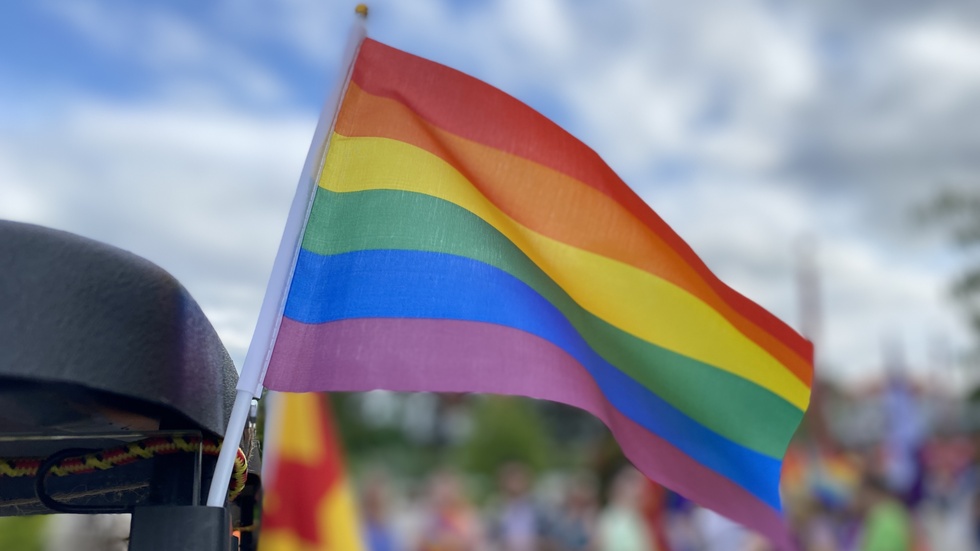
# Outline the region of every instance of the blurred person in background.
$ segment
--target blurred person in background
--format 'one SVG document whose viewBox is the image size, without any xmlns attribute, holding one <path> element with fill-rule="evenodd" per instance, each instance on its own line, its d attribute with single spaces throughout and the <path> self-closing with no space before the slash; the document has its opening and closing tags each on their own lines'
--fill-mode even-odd
<svg viewBox="0 0 980 551">
<path fill-rule="evenodd" d="M 747 551 L 750 547 L 751 538 L 749 533 L 744 527 L 713 511 L 699 506 L 693 513 L 692 521 L 701 540 L 701 550 L 706 551 Z"/>
<path fill-rule="evenodd" d="M 416 546 L 417 551 L 474 551 L 480 548 L 482 532 L 478 516 L 466 496 L 459 476 L 450 471 L 444 470 L 435 473 L 430 477 L 426 507 L 419 529 L 419 539 Z"/>
<path fill-rule="evenodd" d="M 973 498 L 972 505 L 972 542 L 974 550 L 980 550 L 980 491 L 976 491 Z"/>
<path fill-rule="evenodd" d="M 694 503 L 675 493 L 671 493 L 668 498 L 665 524 L 666 538 L 670 544 L 669 551 L 702 551 L 700 537 L 694 523 L 693 513 L 696 508 Z"/>
<path fill-rule="evenodd" d="M 535 502 L 531 493 L 533 477 L 530 469 L 524 463 L 512 462 L 504 465 L 498 473 L 498 479 L 501 501 L 489 517 L 488 526 L 488 539 L 492 549 L 498 551 L 535 551 L 540 548 L 546 531 L 546 516 L 542 507 Z"/>
<path fill-rule="evenodd" d="M 794 532 L 806 551 L 852 551 L 856 546 L 857 533 L 860 529 L 860 512 L 855 504 L 853 494 L 858 486 L 830 488 L 818 483 L 811 486 L 809 495 L 786 504 L 794 522 Z"/>
<path fill-rule="evenodd" d="M 671 493 L 663 486 L 645 477 L 641 506 L 656 547 L 661 551 L 674 551 L 667 537 L 668 529 L 668 504 Z"/>
<path fill-rule="evenodd" d="M 630 465 L 618 472 L 612 483 L 609 502 L 600 514 L 597 525 L 597 547 L 599 551 L 657 551 L 655 540 L 642 510 L 645 482 L 643 475 Z"/>
<path fill-rule="evenodd" d="M 750 533 L 747 538 L 744 550 L 747 551 L 776 551 L 769 541 L 769 540 L 757 533 Z"/>
<path fill-rule="evenodd" d="M 821 501 L 817 495 L 806 499 L 797 499 L 787 510 L 791 523 L 792 531 L 801 543 L 801 547 L 806 551 L 837 551 L 841 548 L 833 518 L 828 508 Z"/>
<path fill-rule="evenodd" d="M 857 551 L 913 551 L 913 530 L 911 518 L 904 504 L 892 495 L 886 482 L 879 476 L 869 474 L 865 478 L 858 492 L 857 505 L 863 516 L 861 532 L 858 541 Z"/>
<path fill-rule="evenodd" d="M 377 471 L 371 471 L 364 479 L 362 486 L 362 504 L 363 526 L 369 551 L 401 551 L 401 547 L 398 543 L 391 525 L 388 513 L 390 497 L 388 480 L 384 473 Z"/>
<path fill-rule="evenodd" d="M 548 548 L 557 551 L 594 551 L 596 547 L 596 529 L 598 514 L 598 479 L 590 472 L 584 471 L 570 476 L 566 484 L 562 503 L 549 524 L 548 537 Z"/>
<path fill-rule="evenodd" d="M 980 551 L 980 434 L 975 434 L 970 449 L 971 460 L 957 479 L 963 492 L 969 494 L 969 499 L 970 518 L 969 523 L 970 540 L 972 545 L 971 549 Z"/>
<path fill-rule="evenodd" d="M 950 469 L 941 466 L 929 472 L 924 500 L 918 509 L 919 520 L 930 545 L 934 551 L 974 551 L 974 547 L 972 530 L 973 516 L 972 512 L 973 484 L 959 477 Z"/>
</svg>

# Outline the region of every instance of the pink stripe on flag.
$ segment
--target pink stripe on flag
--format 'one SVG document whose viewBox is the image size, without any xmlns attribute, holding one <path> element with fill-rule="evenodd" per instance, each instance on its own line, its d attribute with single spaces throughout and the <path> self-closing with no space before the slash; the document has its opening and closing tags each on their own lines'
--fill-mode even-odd
<svg viewBox="0 0 980 551">
<path fill-rule="evenodd" d="M 724 476 L 698 463 L 663 439 L 640 426 L 607 402 L 588 372 L 570 355 L 546 340 L 519 330 L 481 322 L 423 319 L 361 318 L 311 325 L 284 318 L 264 383 L 268 389 L 290 392 L 386 390 L 408 392 L 478 392 L 524 396 L 564 403 L 591 412 L 608 426 L 630 460 L 645 473 L 679 493 L 711 509 L 725 511 L 734 521 L 757 527 L 782 549 L 793 549 L 785 524 L 779 513 Z"/>
</svg>

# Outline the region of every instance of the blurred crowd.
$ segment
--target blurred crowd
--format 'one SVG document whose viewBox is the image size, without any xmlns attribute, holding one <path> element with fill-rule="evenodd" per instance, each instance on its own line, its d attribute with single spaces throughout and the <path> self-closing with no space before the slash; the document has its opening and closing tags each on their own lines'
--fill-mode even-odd
<svg viewBox="0 0 980 551">
<path fill-rule="evenodd" d="M 766 539 L 655 484 L 628 465 L 601 480 L 594 471 L 534 471 L 522 463 L 506 463 L 491 481 L 451 469 L 438 470 L 419 480 L 396 477 L 383 470 L 371 469 L 357 477 L 365 546 L 370 551 L 770 551 Z M 909 457 L 884 444 L 860 449 L 829 451 L 812 443 L 792 445 L 783 463 L 782 494 L 786 520 L 800 551 L 980 551 L 980 446 L 962 437 L 932 437 L 913 449 Z M 129 522 L 120 515 L 98 516 L 61 515 L 49 526 L 48 549 L 125 549 Z"/>
<path fill-rule="evenodd" d="M 441 470 L 420 481 L 393 481 L 380 472 L 367 473 L 361 480 L 362 508 L 369 547 L 372 551 L 758 551 L 771 549 L 764 538 L 651 482 L 634 469 L 626 466 L 603 484 L 590 472 L 535 474 L 522 463 L 508 463 L 498 471 L 493 490 L 476 503 L 469 478 L 452 470 Z M 937 441 L 918 450 L 909 470 L 898 469 L 882 449 L 828 453 L 802 447 L 791 448 L 784 465 L 783 495 L 787 521 L 802 551 L 980 551 L 980 475 L 969 442 Z"/>
<path fill-rule="evenodd" d="M 443 470 L 432 473 L 417 491 L 408 490 L 407 495 L 394 496 L 390 482 L 377 473 L 368 476 L 362 485 L 362 507 L 369 545 L 372 551 L 454 551 L 483 550 L 529 551 L 533 550 L 578 551 L 605 549 L 627 551 L 663 548 L 656 540 L 663 537 L 650 523 L 650 489 L 654 487 L 634 468 L 626 468 L 616 475 L 610 486 L 605 506 L 601 506 L 599 481 L 590 473 L 584 472 L 537 481 L 529 468 L 519 463 L 508 463 L 500 469 L 495 488 L 482 507 L 477 507 L 469 495 L 465 478 L 455 471 Z"/>
<path fill-rule="evenodd" d="M 843 550 L 870 551 L 904 550 L 915 551 L 971 551 L 980 549 L 980 465 L 976 459 L 976 447 L 968 440 L 957 437 L 935 437 L 909 449 L 896 449 L 887 442 L 865 449 L 831 453 L 793 447 L 784 462 L 782 494 L 788 520 L 803 550 L 819 551 Z"/>
</svg>

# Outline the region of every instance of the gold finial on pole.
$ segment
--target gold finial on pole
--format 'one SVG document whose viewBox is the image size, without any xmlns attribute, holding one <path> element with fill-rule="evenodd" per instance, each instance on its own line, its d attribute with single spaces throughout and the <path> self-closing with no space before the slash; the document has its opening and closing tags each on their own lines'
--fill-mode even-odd
<svg viewBox="0 0 980 551">
<path fill-rule="evenodd" d="M 359 3 L 355 8 L 355 13 L 365 19 L 367 18 L 368 14 L 368 6 L 363 3 Z"/>
</svg>

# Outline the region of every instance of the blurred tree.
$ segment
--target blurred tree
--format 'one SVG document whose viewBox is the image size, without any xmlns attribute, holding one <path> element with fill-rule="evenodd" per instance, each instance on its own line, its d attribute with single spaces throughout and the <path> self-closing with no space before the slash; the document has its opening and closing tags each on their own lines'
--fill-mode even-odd
<svg viewBox="0 0 980 551">
<path fill-rule="evenodd" d="M 980 189 L 948 189 L 939 193 L 933 201 L 918 211 L 918 218 L 929 225 L 939 227 L 947 231 L 952 241 L 967 254 L 967 262 L 965 270 L 953 283 L 951 290 L 953 298 L 963 307 L 974 332 L 980 339 L 980 255 L 976 254 L 980 251 Z"/>
<path fill-rule="evenodd" d="M 502 464 L 513 461 L 521 462 L 536 470 L 555 465 L 551 439 L 529 399 L 488 395 L 479 397 L 474 407 L 472 433 L 459 450 L 459 465 L 470 472 L 492 476 Z"/>
<path fill-rule="evenodd" d="M 27 517 L 6 517 L 0 518 L 0 549 L 4 550 L 31 551 L 43 551 L 43 537 L 47 516 L 29 516 Z"/>
<path fill-rule="evenodd" d="M 439 447 L 413 441 L 407 435 L 403 426 L 396 424 L 373 425 L 366 417 L 363 410 L 363 401 L 364 393 L 330 393 L 331 404 L 349 464 L 355 473 L 363 466 L 380 466 L 404 475 L 415 476 L 427 473 L 432 464 L 438 462 Z"/>
<path fill-rule="evenodd" d="M 365 469 L 381 468 L 405 477 L 417 478 L 430 472 L 438 466 L 451 466 L 477 476 L 492 478 L 501 465 L 509 461 L 521 461 L 537 471 L 550 469 L 595 468 L 600 450 L 609 438 L 608 431 L 600 421 L 587 412 L 558 403 L 514 397 L 472 394 L 430 394 L 431 400 L 418 400 L 419 394 L 390 393 L 385 401 L 387 413 L 379 417 L 378 411 L 366 406 L 368 393 L 331 393 L 331 403 L 350 466 L 355 473 Z M 410 414 L 413 406 L 421 406 L 423 416 Z M 422 433 L 408 421 L 413 418 L 421 422 Z"/>
<path fill-rule="evenodd" d="M 541 419 L 545 430 L 552 436 L 552 440 L 564 448 L 574 449 L 579 448 L 593 449 L 604 439 L 608 431 L 601 421 L 590 413 L 581 409 L 561 403 L 542 400 L 533 402 L 535 410 Z"/>
</svg>

